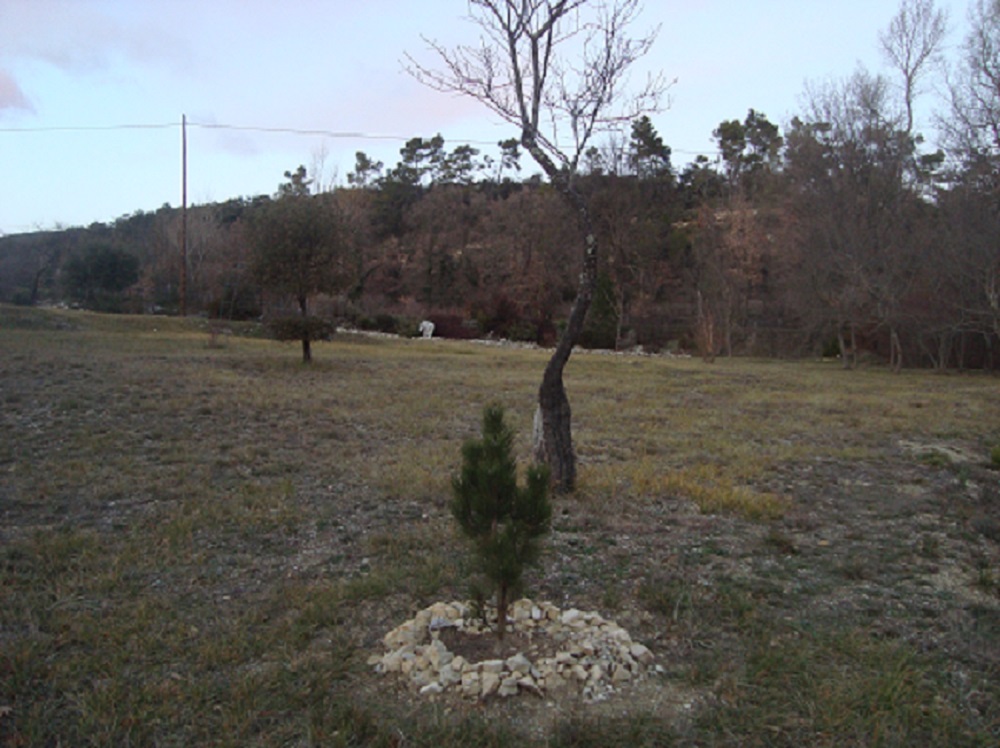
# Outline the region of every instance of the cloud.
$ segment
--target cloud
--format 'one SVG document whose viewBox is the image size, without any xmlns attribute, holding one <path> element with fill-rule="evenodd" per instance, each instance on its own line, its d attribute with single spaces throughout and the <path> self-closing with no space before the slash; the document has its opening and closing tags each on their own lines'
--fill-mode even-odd
<svg viewBox="0 0 1000 748">
<path fill-rule="evenodd" d="M 34 108 L 23 92 L 15 79 L 9 74 L 3 70 L 0 70 L 0 112 L 6 109 L 19 109 L 34 113 Z"/>
<path fill-rule="evenodd" d="M 4 0 L 9 3 L 0 13 L 0 55 L 17 60 L 41 60 L 67 72 L 91 72 L 109 67 L 117 56 L 140 63 L 179 63 L 185 56 L 184 46 L 164 29 L 163 5 L 154 5 L 145 13 L 122 13 L 120 8 L 104 3 L 86 3 L 75 0 Z"/>
</svg>

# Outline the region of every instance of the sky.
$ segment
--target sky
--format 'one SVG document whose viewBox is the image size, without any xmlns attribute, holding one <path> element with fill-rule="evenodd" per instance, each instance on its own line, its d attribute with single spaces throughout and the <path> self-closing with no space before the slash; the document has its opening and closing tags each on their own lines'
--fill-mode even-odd
<svg viewBox="0 0 1000 748">
<path fill-rule="evenodd" d="M 466 142 L 495 157 L 494 143 L 520 134 L 474 100 L 431 91 L 404 71 L 406 54 L 427 65 L 435 63 L 425 38 L 448 46 L 476 43 L 480 31 L 468 21 L 466 0 L 0 0 L 0 235 L 111 221 L 124 215 L 182 204 L 182 115 L 187 119 L 187 192 L 189 205 L 276 192 L 285 172 L 303 164 L 326 185 L 345 184 L 359 150 L 391 167 L 399 161 L 399 149 L 408 138 L 443 135 L 448 149 Z M 872 71 L 884 71 L 877 38 L 898 10 L 898 0 L 648 0 L 634 27 L 640 33 L 659 26 L 658 39 L 636 73 L 655 72 L 672 81 L 668 107 L 650 117 L 680 167 L 700 153 L 714 157 L 713 129 L 723 120 L 743 119 L 751 107 L 782 126 L 801 110 L 806 84 L 848 78 L 861 64 Z M 965 31 L 967 0 L 937 0 L 950 15 L 949 45 L 957 48 Z"/>
</svg>

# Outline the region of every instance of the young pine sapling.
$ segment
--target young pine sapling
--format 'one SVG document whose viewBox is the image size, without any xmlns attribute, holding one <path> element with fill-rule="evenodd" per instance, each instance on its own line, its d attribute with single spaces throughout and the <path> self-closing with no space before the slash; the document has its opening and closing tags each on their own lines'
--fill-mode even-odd
<svg viewBox="0 0 1000 748">
<path fill-rule="evenodd" d="M 537 561 L 540 551 L 539 538 L 549 530 L 552 510 L 548 498 L 549 474 L 546 466 L 532 466 L 527 471 L 525 487 L 518 487 L 516 463 L 513 454 L 513 432 L 505 422 L 503 408 L 493 404 L 484 410 L 482 438 L 467 441 L 462 448 L 463 462 L 460 474 L 453 477 L 453 498 L 451 509 L 462 531 L 473 543 L 480 570 L 497 597 L 498 637 L 502 641 L 506 628 L 507 609 L 513 595 L 520 591 L 524 567 Z"/>
</svg>

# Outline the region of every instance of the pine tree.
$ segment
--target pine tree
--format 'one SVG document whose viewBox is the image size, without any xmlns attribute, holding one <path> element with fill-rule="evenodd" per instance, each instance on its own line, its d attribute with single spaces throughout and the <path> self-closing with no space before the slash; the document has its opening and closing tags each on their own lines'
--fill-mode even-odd
<svg viewBox="0 0 1000 748">
<path fill-rule="evenodd" d="M 482 439 L 467 441 L 462 449 L 463 465 L 460 474 L 453 478 L 452 512 L 464 534 L 472 540 L 481 572 L 496 593 L 499 639 L 503 639 L 506 627 L 507 609 L 513 595 L 520 591 L 524 567 L 537 561 L 540 551 L 539 538 L 550 529 L 551 507 L 548 498 L 549 476 L 547 466 L 533 466 L 528 469 L 525 487 L 518 487 L 516 463 L 513 454 L 513 432 L 505 422 L 503 407 L 492 405 L 484 409 Z"/>
</svg>

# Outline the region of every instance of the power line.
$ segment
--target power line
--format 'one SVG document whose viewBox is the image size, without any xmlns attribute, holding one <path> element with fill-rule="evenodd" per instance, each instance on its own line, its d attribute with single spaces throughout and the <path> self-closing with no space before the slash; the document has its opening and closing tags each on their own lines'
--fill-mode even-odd
<svg viewBox="0 0 1000 748">
<path fill-rule="evenodd" d="M 324 129 L 312 129 L 288 127 L 273 127 L 189 121 L 186 126 L 209 130 L 222 130 L 263 133 L 268 134 L 288 134 L 308 136 L 320 136 L 341 139 L 352 139 L 408 141 L 412 137 L 392 134 L 376 134 L 357 131 L 339 131 Z M 145 123 L 100 125 L 0 127 L 0 132 L 9 133 L 83 132 L 101 132 L 131 130 L 177 129 L 183 127 L 181 122 L 149 124 Z M 496 145 L 491 142 L 457 139 L 453 141 L 482 145 Z"/>
<path fill-rule="evenodd" d="M 137 130 L 169 129 L 179 127 L 179 123 L 162 123 L 158 124 L 125 124 L 85 126 L 87 125 L 66 126 L 7 127 L 0 127 L 0 132 L 20 133 L 69 132 L 95 132 L 104 131 Z"/>
<path fill-rule="evenodd" d="M 186 126 L 207 130 L 221 130 L 270 134 L 284 134 L 327 137 L 337 139 L 379 140 L 405 142 L 411 140 L 413 136 L 369 133 L 358 131 L 340 131 L 317 128 L 275 127 L 189 121 Z M 181 122 L 170 123 L 144 123 L 105 125 L 14 127 L 0 127 L 0 133 L 92 132 L 136 130 L 181 129 Z M 497 142 L 470 139 L 450 138 L 449 142 L 453 142 L 483 146 L 496 146 Z M 687 155 L 712 155 L 711 150 L 692 150 L 671 147 L 673 153 Z"/>
<path fill-rule="evenodd" d="M 189 120 L 188 126 L 209 129 L 244 131 L 277 134 L 290 134 L 312 136 L 320 136 L 345 139 L 396 140 L 403 141 L 411 139 L 404 136 L 385 134 L 375 134 L 353 131 L 335 131 L 323 129 L 308 129 L 284 127 L 270 127 L 237 125 L 214 123 L 201 123 Z"/>
</svg>

